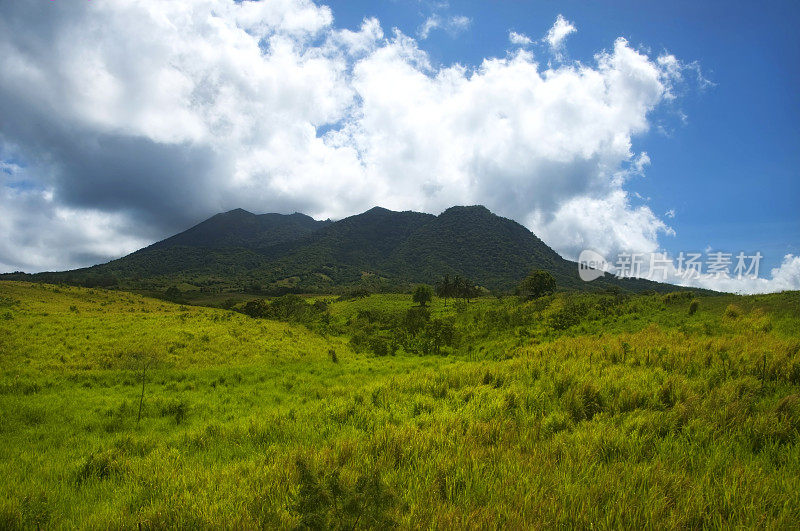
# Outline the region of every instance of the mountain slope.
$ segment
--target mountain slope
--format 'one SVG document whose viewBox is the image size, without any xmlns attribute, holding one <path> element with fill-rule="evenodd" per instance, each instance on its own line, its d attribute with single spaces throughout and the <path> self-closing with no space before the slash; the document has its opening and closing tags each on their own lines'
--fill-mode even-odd
<svg viewBox="0 0 800 531">
<path fill-rule="evenodd" d="M 495 215 L 483 206 L 451 207 L 411 235 L 393 254 L 387 262 L 387 270 L 399 275 L 411 275 L 410 280 L 433 281 L 445 273 L 463 275 L 489 288 L 504 288 L 516 282 L 533 268 L 548 270 L 554 274 L 563 286 L 568 274 L 568 263 L 526 228 L 511 220 Z"/>
<path fill-rule="evenodd" d="M 266 249 L 272 246 L 296 240 L 330 224 L 330 221 L 317 221 L 309 216 L 298 213 L 289 215 L 273 214 L 256 215 L 241 209 L 236 209 L 224 213 L 218 214 L 181 233 L 151 245 L 148 249 L 162 249 L 181 246 L 192 247 L 224 248 L 237 247 L 252 249 Z"/>
<path fill-rule="evenodd" d="M 482 206 L 451 207 L 438 216 L 410 211 L 396 212 L 379 207 L 335 222 L 316 221 L 302 214 L 283 215 L 273 214 L 256 215 L 239 209 L 217 215 L 181 233 L 109 263 L 73 271 L 20 276 L 7 274 L 4 278 L 74 283 L 88 285 L 114 285 L 134 289 L 163 289 L 175 285 L 187 285 L 211 290 L 260 289 L 328 292 L 358 286 L 379 290 L 405 289 L 412 283 L 434 283 L 444 274 L 464 276 L 488 289 L 506 291 L 513 289 L 532 269 L 544 269 L 555 275 L 559 288 L 591 291 L 612 288 L 635 292 L 648 290 L 671 291 L 675 286 L 642 280 L 621 280 L 608 277 L 584 284 L 578 277 L 576 263 L 564 259 L 522 225 L 494 214 Z"/>
<path fill-rule="evenodd" d="M 384 273 L 384 261 L 414 233 L 431 221 L 437 219 L 434 215 L 408 211 L 398 212 L 376 207 L 366 212 L 343 219 L 289 246 L 285 254 L 277 260 L 276 265 L 283 275 L 316 274 L 330 278 L 336 284 L 357 282 L 368 275 Z"/>
</svg>

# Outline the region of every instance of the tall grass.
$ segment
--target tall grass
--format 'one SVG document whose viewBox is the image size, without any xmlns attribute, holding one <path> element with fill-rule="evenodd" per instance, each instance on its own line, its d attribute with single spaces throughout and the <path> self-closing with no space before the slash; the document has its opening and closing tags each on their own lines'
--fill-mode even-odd
<svg viewBox="0 0 800 531">
<path fill-rule="evenodd" d="M 400 349 L 381 357 L 366 348 L 357 353 L 350 346 L 354 333 L 376 338 L 391 331 L 412 304 L 409 296 L 385 295 L 327 303 L 328 321 L 297 324 L 250 318 L 235 312 L 175 305 L 119 292 L 16 283 L 0 283 L 0 527 L 242 527 L 247 528 L 526 527 L 749 527 L 792 528 L 800 519 L 800 350 L 798 293 L 753 297 L 703 297 L 691 317 L 688 300 L 655 296 L 553 295 L 530 303 L 484 298 L 458 310 L 434 300 L 430 319 L 451 320 L 459 339 L 435 356 Z M 133 354 L 153 351 L 159 360 L 149 368 L 140 423 L 136 422 L 142 382 Z"/>
</svg>

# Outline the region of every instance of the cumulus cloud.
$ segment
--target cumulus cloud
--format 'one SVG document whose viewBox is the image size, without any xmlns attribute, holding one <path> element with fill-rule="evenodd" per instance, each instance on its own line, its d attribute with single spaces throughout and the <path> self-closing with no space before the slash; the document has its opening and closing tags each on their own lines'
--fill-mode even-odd
<svg viewBox="0 0 800 531">
<path fill-rule="evenodd" d="M 0 3 L 0 205 L 4 238 L 0 244 L 0 268 L 32 271 L 86 265 L 119 256 L 184 228 L 219 211 L 240 207 L 256 212 L 304 212 L 320 218 L 339 218 L 376 206 L 437 212 L 455 204 L 484 204 L 495 212 L 521 221 L 570 259 L 588 242 L 607 253 L 628 249 L 651 252 L 672 228 L 624 190 L 628 180 L 644 172 L 651 159 L 633 148 L 634 139 L 650 128 L 650 113 L 671 96 L 684 68 L 665 54 L 654 58 L 620 38 L 591 62 L 541 66 L 524 47 L 473 66 L 453 65 L 434 67 L 416 40 L 396 29 L 387 36 L 376 18 L 365 19 L 355 31 L 335 27 L 331 10 L 307 0 L 256 2 L 205 0 L 186 2 L 120 0 L 112 3 Z M 560 16 L 552 30 L 555 44 L 560 45 L 572 26 Z M 437 28 L 466 29 L 469 19 L 440 19 Z"/>
</svg>

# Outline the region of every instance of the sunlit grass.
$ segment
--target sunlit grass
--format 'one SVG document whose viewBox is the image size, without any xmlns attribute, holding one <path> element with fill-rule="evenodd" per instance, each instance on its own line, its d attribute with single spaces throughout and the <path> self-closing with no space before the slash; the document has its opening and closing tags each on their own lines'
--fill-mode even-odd
<svg viewBox="0 0 800 531">
<path fill-rule="evenodd" d="M 0 282 L 0 528 L 61 527 L 293 527 L 300 525 L 384 527 L 392 523 L 405 527 L 791 527 L 800 521 L 800 346 L 798 293 L 753 297 L 702 297 L 694 315 L 688 315 L 689 299 L 561 294 L 523 305 L 514 299 L 484 298 L 467 305 L 433 301 L 432 315 L 454 319 L 461 340 L 442 356 L 356 354 L 348 345 L 360 311 L 368 310 L 399 319 L 412 304 L 408 295 L 383 295 L 329 304 L 330 324 L 320 328 L 256 319 L 228 311 L 170 304 L 121 292 Z M 143 415 L 137 426 L 142 354 L 153 362 L 146 375 Z"/>
</svg>

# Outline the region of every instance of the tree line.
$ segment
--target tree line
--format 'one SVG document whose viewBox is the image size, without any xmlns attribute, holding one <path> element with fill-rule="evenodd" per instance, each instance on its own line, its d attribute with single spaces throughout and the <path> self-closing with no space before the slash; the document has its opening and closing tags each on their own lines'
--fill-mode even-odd
<svg viewBox="0 0 800 531">
<path fill-rule="evenodd" d="M 480 290 L 473 282 L 466 278 L 456 275 L 451 278 L 450 275 L 444 275 L 440 281 L 435 285 L 436 295 L 444 300 L 445 307 L 447 304 L 447 299 L 463 299 L 470 303 L 471 298 L 475 298 L 480 294 Z"/>
</svg>

